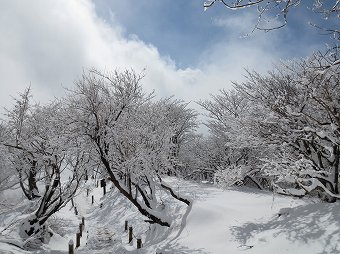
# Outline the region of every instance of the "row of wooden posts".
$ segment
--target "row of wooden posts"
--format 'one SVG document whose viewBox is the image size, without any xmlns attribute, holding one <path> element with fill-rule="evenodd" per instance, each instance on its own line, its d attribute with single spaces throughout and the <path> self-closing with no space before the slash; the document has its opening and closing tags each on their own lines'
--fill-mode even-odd
<svg viewBox="0 0 340 254">
<path fill-rule="evenodd" d="M 76 244 L 75 248 L 78 248 L 80 245 L 80 238 L 82 237 L 82 233 L 85 227 L 85 221 L 84 217 L 82 217 L 82 221 L 79 225 L 79 229 L 77 233 L 76 234 Z M 133 228 L 132 226 L 128 227 L 128 221 L 125 221 L 125 231 L 128 231 L 128 242 L 131 243 L 133 239 L 134 235 L 133 234 Z M 74 243 L 72 239 L 69 242 L 69 254 L 74 254 Z M 100 182 L 100 187 L 104 188 L 103 189 L 103 193 L 105 196 L 106 192 L 106 183 L 104 178 Z M 141 238 L 137 238 L 135 237 L 137 241 L 137 249 L 143 248 L 142 247 L 142 242 Z M 78 215 L 78 212 L 73 200 L 72 198 L 71 200 L 73 208 L 74 206 L 75 214 Z M 92 194 L 91 199 L 91 203 L 94 204 L 94 197 Z M 89 189 L 87 189 L 87 196 L 89 196 Z M 96 187 L 99 187 L 98 181 L 97 180 Z"/>
<path fill-rule="evenodd" d="M 82 236 L 82 234 L 85 228 L 85 219 L 86 218 L 82 217 L 82 221 L 79 225 L 79 229 L 77 233 L 76 234 L 76 244 L 74 247 L 74 243 L 72 239 L 69 242 L 69 254 L 74 254 L 74 249 L 79 247 L 80 245 L 80 240 Z"/>
<path fill-rule="evenodd" d="M 125 221 L 125 225 L 124 227 L 125 231 L 128 231 L 128 242 L 131 243 L 133 239 L 134 235 L 133 234 L 133 228 L 131 225 L 129 228 L 128 223 L 128 221 Z M 142 242 L 141 238 L 136 238 L 137 242 L 137 249 L 143 248 L 142 247 Z"/>
<path fill-rule="evenodd" d="M 85 221 L 84 217 L 82 217 L 82 221 L 79 225 L 79 229 L 77 233 L 76 234 L 76 244 L 75 248 L 78 248 L 80 245 L 80 238 L 82 237 L 82 233 L 85 227 Z M 69 254 L 74 254 L 74 243 L 72 239 L 69 242 Z M 78 211 L 76 205 L 75 207 L 74 202 L 72 198 L 71 200 L 72 206 L 74 207 L 75 215 L 78 215 Z M 105 179 L 103 185 L 103 181 L 102 179 L 101 184 L 104 190 L 104 196 L 106 193 L 106 188 Z M 92 194 L 91 199 L 91 204 L 94 204 L 94 197 Z M 87 189 L 87 198 L 89 195 L 89 189 Z M 98 180 L 96 186 L 97 188 L 98 186 Z"/>
<path fill-rule="evenodd" d="M 85 225 L 85 221 L 83 216 L 82 218 L 82 222 L 79 225 L 79 230 L 76 234 L 76 244 L 75 248 L 79 247 L 80 245 L 80 238 L 82 237 L 82 233 L 84 229 Z M 74 243 L 72 239 L 69 242 L 69 254 L 74 254 Z M 103 193 L 105 196 L 106 192 L 106 184 L 105 179 L 103 179 L 99 182 L 101 183 L 101 187 L 103 187 Z M 75 200 L 71 199 L 72 207 L 74 207 L 75 215 L 78 215 L 78 211 L 76 205 L 75 207 L 74 201 Z M 93 206 L 94 202 L 94 197 L 92 194 L 91 199 L 91 203 Z M 87 189 L 87 198 L 89 195 L 89 189 Z M 98 182 L 97 180 L 96 187 L 98 187 Z"/>
<path fill-rule="evenodd" d="M 84 231 L 85 227 L 85 221 L 84 217 L 82 217 L 82 221 L 79 225 L 79 229 L 77 233 L 76 234 L 76 244 L 74 247 L 74 243 L 72 239 L 69 241 L 69 254 L 75 254 L 74 249 L 79 247 L 80 245 L 80 240 L 82 236 L 82 232 Z M 131 225 L 129 228 L 128 223 L 128 221 L 125 221 L 125 231 L 128 231 L 128 242 L 131 243 L 134 237 L 135 237 L 133 233 L 133 228 Z M 136 238 L 137 242 L 137 249 L 141 249 L 142 247 L 142 242 L 141 238 Z"/>
</svg>

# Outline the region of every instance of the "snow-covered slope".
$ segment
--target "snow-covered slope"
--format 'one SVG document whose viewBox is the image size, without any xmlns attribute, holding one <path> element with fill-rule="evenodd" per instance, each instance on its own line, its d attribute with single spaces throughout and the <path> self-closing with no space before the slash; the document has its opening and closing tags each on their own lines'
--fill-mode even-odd
<svg viewBox="0 0 340 254">
<path fill-rule="evenodd" d="M 170 177 L 168 181 L 182 195 L 190 196 L 194 201 L 191 209 L 185 205 L 167 198 L 167 194 L 163 192 L 159 193 L 165 205 L 170 207 L 174 222 L 170 229 L 149 224 L 144 222 L 144 218 L 113 188 L 103 197 L 102 189 L 94 187 L 94 183 L 86 184 L 91 188 L 88 198 L 85 191 L 81 193 L 75 198 L 74 202 L 80 215 L 76 216 L 70 204 L 57 214 L 54 218 L 54 230 L 62 235 L 55 234 L 47 245 L 43 245 L 43 249 L 34 253 L 67 253 L 68 242 L 71 238 L 75 243 L 75 237 L 81 217 L 85 216 L 85 230 L 81 239 L 81 246 L 77 249 L 77 253 L 111 253 L 120 254 L 124 253 L 201 254 L 205 253 L 218 254 L 247 253 L 251 254 L 310 253 L 340 253 L 339 237 L 340 225 L 339 204 L 333 204 L 321 203 L 317 200 L 303 200 L 245 188 L 237 188 L 221 189 L 210 185 L 187 182 Z M 124 220 L 128 220 L 134 231 L 134 237 L 142 239 L 143 249 L 136 250 L 136 239 L 132 243 L 128 243 L 128 234 L 124 230 Z M 28 253 L 7 245 L 0 243 L 0 253 Z M 91 204 L 91 195 L 95 196 L 95 204 Z M 191 211 L 186 218 L 187 211 Z"/>
<path fill-rule="evenodd" d="M 319 201 L 295 199 L 290 197 L 274 196 L 270 193 L 256 191 L 249 189 L 233 189 L 223 190 L 211 187 L 202 187 L 198 185 L 191 189 L 198 188 L 207 192 L 197 199 L 188 218 L 186 227 L 180 237 L 169 244 L 163 253 L 207 253 L 218 254 L 247 253 L 251 254 L 310 253 L 340 253 L 339 234 L 340 225 L 339 204 L 317 203 Z"/>
</svg>

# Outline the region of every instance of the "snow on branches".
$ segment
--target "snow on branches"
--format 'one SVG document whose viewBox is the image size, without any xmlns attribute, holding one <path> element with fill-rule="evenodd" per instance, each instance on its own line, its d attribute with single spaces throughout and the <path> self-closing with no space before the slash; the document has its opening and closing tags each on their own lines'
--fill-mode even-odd
<svg viewBox="0 0 340 254">
<path fill-rule="evenodd" d="M 266 179 L 266 183 L 271 180 L 276 189 L 281 188 L 281 192 L 293 194 L 292 189 L 298 190 L 300 196 L 312 191 L 311 182 L 318 183 L 318 188 L 336 198 L 339 193 L 340 128 L 340 89 L 339 85 L 340 67 L 337 63 L 339 56 L 338 51 L 335 47 L 323 54 L 319 52 L 306 59 L 282 63 L 279 67 L 265 75 L 261 75 L 255 72 L 247 72 L 246 81 L 242 83 L 235 83 L 235 90 L 229 92 L 223 91 L 218 95 L 212 97 L 212 101 L 201 102 L 202 107 L 208 111 L 210 119 L 207 125 L 210 129 L 211 134 L 224 142 L 225 161 L 229 161 L 240 148 L 247 148 L 248 153 L 246 160 L 240 165 L 233 166 L 229 164 L 217 169 L 218 177 L 223 177 L 232 183 L 237 179 L 241 180 L 250 175 L 244 172 L 256 172 L 257 180 Z M 284 185 L 289 186 L 290 191 L 284 190 Z M 228 170 L 235 173 L 221 173 Z"/>
<path fill-rule="evenodd" d="M 92 70 L 88 73 L 84 73 L 82 79 L 76 82 L 76 88 L 68 99 L 68 105 L 73 121 L 77 123 L 75 131 L 85 139 L 94 149 L 94 160 L 98 162 L 104 173 L 124 196 L 145 216 L 149 222 L 159 224 L 163 226 L 170 226 L 171 222 L 167 216 L 163 216 L 156 210 L 159 203 L 156 195 L 156 187 L 164 189 L 174 194 L 171 188 L 162 184 L 162 177 L 166 174 L 171 174 L 178 164 L 176 151 L 188 132 L 192 131 L 196 125 L 195 120 L 196 114 L 191 110 L 187 108 L 187 104 L 170 98 L 154 101 L 152 94 L 144 94 L 141 85 L 142 76 L 137 74 L 133 71 L 115 72 L 103 73 L 97 70 Z M 172 195 L 176 199 L 183 201 L 183 197 Z"/>
</svg>

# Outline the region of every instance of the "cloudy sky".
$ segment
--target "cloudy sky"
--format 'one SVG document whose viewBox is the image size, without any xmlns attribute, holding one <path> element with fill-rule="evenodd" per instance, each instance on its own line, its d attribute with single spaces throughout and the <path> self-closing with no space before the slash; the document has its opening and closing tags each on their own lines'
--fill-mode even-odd
<svg viewBox="0 0 340 254">
<path fill-rule="evenodd" d="M 203 7 L 203 0 L 119 0 L 99 0 L 95 1 L 85 0 L 36 0 L 32 1 L 12 0 L 0 0 L 0 106 L 10 107 L 12 100 L 11 96 L 15 96 L 31 85 L 35 101 L 45 102 L 64 94 L 64 87 L 71 88 L 82 72 L 92 67 L 104 70 L 132 68 L 139 72 L 145 69 L 146 76 L 142 82 L 146 91 L 154 91 L 159 96 L 174 96 L 189 101 L 209 98 L 209 94 L 217 93 L 219 89 L 232 87 L 230 81 L 242 81 L 245 68 L 262 72 L 270 69 L 273 63 L 277 63 L 281 59 L 289 59 L 293 57 L 306 57 L 316 50 L 323 48 L 327 39 L 325 35 L 321 35 L 307 23 L 312 18 L 307 10 L 291 12 L 289 25 L 283 29 L 269 33 L 257 32 L 245 37 L 251 31 L 257 16 L 253 10 L 231 11 L 217 4 L 205 11 Z"/>
</svg>

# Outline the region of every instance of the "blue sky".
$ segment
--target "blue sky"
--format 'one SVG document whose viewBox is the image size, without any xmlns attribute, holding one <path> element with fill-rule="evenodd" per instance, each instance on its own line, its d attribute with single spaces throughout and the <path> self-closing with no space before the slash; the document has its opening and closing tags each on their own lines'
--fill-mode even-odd
<svg viewBox="0 0 340 254">
<path fill-rule="evenodd" d="M 307 56 L 317 49 L 324 49 L 325 43 L 331 41 L 328 36 L 322 35 L 306 23 L 314 18 L 305 6 L 290 12 L 288 27 L 267 33 L 255 32 L 246 37 L 242 36 L 252 31 L 257 15 L 252 9 L 232 11 L 217 3 L 204 12 L 202 0 L 145 0 L 133 1 L 99 0 L 95 1 L 85 0 L 37 0 L 33 2 L 17 0 L 0 1 L 0 73 L 1 91 L 0 96 L 1 106 L 9 107 L 12 101 L 11 96 L 15 96 L 31 84 L 35 101 L 44 103 L 56 97 L 64 96 L 65 88 L 72 88 L 75 80 L 79 78 L 83 70 L 93 67 L 104 70 L 132 68 L 139 72 L 146 68 L 143 84 L 145 91 L 154 91 L 159 97 L 172 96 L 188 101 L 204 100 L 221 89 L 231 89 L 231 81 L 242 81 L 245 68 L 262 72 L 270 70 L 274 64 L 281 60 Z M 339 24 L 336 18 L 332 25 Z"/>
<path fill-rule="evenodd" d="M 218 8 L 204 13 L 202 2 L 188 0 L 172 1 L 168 0 L 162 1 L 122 1 L 118 3 L 112 3 L 102 0 L 95 3 L 97 12 L 103 17 L 109 21 L 114 19 L 124 26 L 126 34 L 136 34 L 139 38 L 147 43 L 150 43 L 156 46 L 162 55 L 168 56 L 174 59 L 180 68 L 191 66 L 196 66 L 202 52 L 217 42 L 221 41 L 225 36 L 224 30 L 212 24 L 216 14 L 223 14 L 224 10 Z"/>
<path fill-rule="evenodd" d="M 117 1 L 100 0 L 96 2 L 96 10 L 98 14 L 109 22 L 112 20 L 116 20 L 124 27 L 126 35 L 135 34 L 146 43 L 150 43 L 156 46 L 162 55 L 168 56 L 174 60 L 179 68 L 198 66 L 205 59 L 201 59 L 201 54 L 210 48 L 216 43 L 228 43 L 229 40 L 237 40 L 241 47 L 253 42 L 254 36 L 263 36 L 270 40 L 274 35 L 279 37 L 277 48 L 287 47 L 282 52 L 282 58 L 293 56 L 296 57 L 303 57 L 309 54 L 311 50 L 318 49 L 323 42 L 328 41 L 328 36 L 323 36 L 314 28 L 307 23 L 316 19 L 317 16 L 307 9 L 311 6 L 301 4 L 300 8 L 292 10 L 289 14 L 289 23 L 285 28 L 265 34 L 254 33 L 247 37 L 242 36 L 251 32 L 252 28 L 252 24 L 246 24 L 242 29 L 229 27 L 222 27 L 217 24 L 217 20 L 221 20 L 234 19 L 247 13 L 255 13 L 253 9 L 234 11 L 226 9 L 222 4 L 215 4 L 205 12 L 203 8 L 203 1 L 197 0 L 180 0 L 176 1 L 166 0 L 161 1 L 151 0 L 131 1 L 133 0 Z"/>
</svg>

